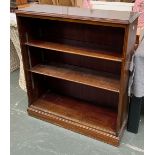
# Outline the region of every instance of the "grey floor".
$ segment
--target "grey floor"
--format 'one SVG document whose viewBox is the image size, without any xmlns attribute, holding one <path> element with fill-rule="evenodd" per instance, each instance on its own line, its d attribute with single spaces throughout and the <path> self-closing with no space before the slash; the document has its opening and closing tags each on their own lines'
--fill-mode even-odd
<svg viewBox="0 0 155 155">
<path fill-rule="evenodd" d="M 144 154 L 144 124 L 143 117 L 141 117 L 140 125 L 138 134 L 133 134 L 129 132 L 125 131 L 121 144 L 118 148 L 112 146 L 96 140 L 87 137 L 70 131 L 48 123 L 39 120 L 28 116 L 26 111 L 27 107 L 27 97 L 25 92 L 21 90 L 18 84 L 19 72 L 18 70 L 11 74 L 11 128 L 11 155 L 140 155 Z"/>
</svg>

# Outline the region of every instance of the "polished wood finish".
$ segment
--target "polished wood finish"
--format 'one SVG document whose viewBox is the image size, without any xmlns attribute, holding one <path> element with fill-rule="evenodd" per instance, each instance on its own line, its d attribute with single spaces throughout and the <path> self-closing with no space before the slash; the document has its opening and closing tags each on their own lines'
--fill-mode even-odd
<svg viewBox="0 0 155 155">
<path fill-rule="evenodd" d="M 72 46 L 58 43 L 54 43 L 42 41 L 34 40 L 32 40 L 28 42 L 25 44 L 29 46 L 36 47 L 46 49 L 53 50 L 65 53 L 78 55 L 85 56 L 93 58 L 96 58 L 101 59 L 114 61 L 118 62 L 122 62 L 122 59 L 121 54 L 116 53 L 114 52 L 99 50 L 95 50 L 83 48 L 77 47 Z"/>
<path fill-rule="evenodd" d="M 56 6 L 40 5 L 36 5 L 25 9 L 20 9 L 18 12 L 18 16 L 22 16 L 29 17 L 35 16 L 35 18 L 40 18 L 45 19 L 67 21 L 69 20 L 71 23 L 71 21 L 83 23 L 93 23 L 98 25 L 98 21 L 102 23 L 102 25 L 110 23 L 110 25 L 117 24 L 119 24 L 114 26 L 120 27 L 123 23 L 123 25 L 129 24 L 136 20 L 139 16 L 139 14 L 134 12 L 121 11 L 103 10 L 99 10 L 87 9 L 72 7 Z"/>
<path fill-rule="evenodd" d="M 129 12 L 107 11 L 65 7 L 36 5 L 31 7 L 17 11 L 17 18 L 19 33 L 22 54 L 26 81 L 29 104 L 28 107 L 28 113 L 32 116 L 52 123 L 63 127 L 105 142 L 113 145 L 118 146 L 126 124 L 128 113 L 128 99 L 127 95 L 128 77 L 128 70 L 132 54 L 133 54 L 136 37 L 137 20 L 138 14 Z"/>
<path fill-rule="evenodd" d="M 50 66 L 44 65 L 38 65 L 32 68 L 30 71 L 34 73 L 45 75 L 61 79 L 65 80 L 82 84 L 98 88 L 116 92 L 119 92 L 119 83 L 120 85 L 119 79 L 118 77 L 107 73 L 102 73 L 87 69 L 80 68 L 75 66 L 60 64 L 55 64 Z"/>
<path fill-rule="evenodd" d="M 70 120 L 74 122 L 82 124 L 89 127 L 97 129 L 104 132 L 111 133 L 114 135 L 115 135 L 116 127 L 116 120 L 115 120 L 117 115 L 116 111 L 113 110 L 109 108 L 104 108 L 100 106 L 98 106 L 72 98 L 64 96 L 51 93 L 47 93 L 45 94 L 35 102 L 34 102 L 33 106 L 35 106 L 39 109 L 41 109 L 48 112 L 58 116 L 58 117 L 62 117 L 68 120 Z M 109 124 L 109 126 L 106 125 Z"/>
</svg>

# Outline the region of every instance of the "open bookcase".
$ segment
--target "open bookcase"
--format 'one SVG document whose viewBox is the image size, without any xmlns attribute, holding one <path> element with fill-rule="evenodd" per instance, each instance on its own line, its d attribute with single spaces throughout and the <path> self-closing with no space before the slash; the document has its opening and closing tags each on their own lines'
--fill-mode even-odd
<svg viewBox="0 0 155 155">
<path fill-rule="evenodd" d="M 25 73 L 28 97 L 29 102 L 28 109 L 28 114 L 35 117 L 52 123 L 88 136 L 108 143 L 116 146 L 119 145 L 121 135 L 122 135 L 127 119 L 127 115 L 128 99 L 127 95 L 128 75 L 128 68 L 134 47 L 136 35 L 137 15 L 136 13 L 121 12 L 112 12 L 106 13 L 106 18 L 104 15 L 104 11 L 94 11 L 86 9 L 40 5 L 36 5 L 29 8 L 22 9 L 16 12 L 23 60 Z M 120 19 L 111 18 L 117 15 L 119 14 Z"/>
</svg>

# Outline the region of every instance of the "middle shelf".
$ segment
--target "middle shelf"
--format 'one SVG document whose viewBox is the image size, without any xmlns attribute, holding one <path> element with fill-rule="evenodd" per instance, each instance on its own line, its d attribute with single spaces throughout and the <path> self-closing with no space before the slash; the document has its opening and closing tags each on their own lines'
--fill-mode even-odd
<svg viewBox="0 0 155 155">
<path fill-rule="evenodd" d="M 93 87 L 108 90 L 114 92 L 119 93 L 120 89 L 120 81 L 119 76 L 104 72 L 100 72 L 89 69 L 79 67 L 71 65 L 65 64 L 58 64 L 54 63 L 54 64 L 47 65 L 39 64 L 35 66 L 30 69 L 31 72 L 48 76 L 64 80 L 82 84 Z"/>
</svg>

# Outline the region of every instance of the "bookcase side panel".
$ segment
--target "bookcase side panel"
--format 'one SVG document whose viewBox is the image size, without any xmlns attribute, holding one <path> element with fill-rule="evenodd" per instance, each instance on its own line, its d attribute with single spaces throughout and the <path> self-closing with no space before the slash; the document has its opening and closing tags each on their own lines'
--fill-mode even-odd
<svg viewBox="0 0 155 155">
<path fill-rule="evenodd" d="M 118 109 L 117 126 L 117 131 L 118 135 L 121 131 L 122 133 L 122 128 L 124 128 L 126 123 L 127 123 L 128 109 L 129 100 L 128 93 L 128 87 L 129 73 L 129 69 L 132 56 L 134 52 L 135 43 L 136 39 L 137 21 L 136 19 L 134 22 L 129 25 L 126 26 L 126 30 L 124 38 L 123 56 L 124 59 L 123 59 L 121 71 L 121 78 L 120 89 L 120 93 Z"/>
<path fill-rule="evenodd" d="M 29 71 L 29 70 L 31 66 L 31 62 L 30 58 L 31 59 L 29 51 L 29 48 L 24 44 L 26 43 L 28 38 L 30 38 L 32 37 L 27 35 L 29 34 L 28 31 L 33 29 L 28 28 L 31 26 L 25 19 L 25 18 L 22 17 L 17 15 L 18 30 L 20 43 L 21 51 L 22 58 L 24 71 L 26 83 L 27 92 L 29 105 L 33 103 L 38 97 L 39 96 L 42 94 L 43 90 L 44 89 L 39 89 L 40 86 L 38 82 L 35 81 L 33 76 L 32 75 Z"/>
</svg>

